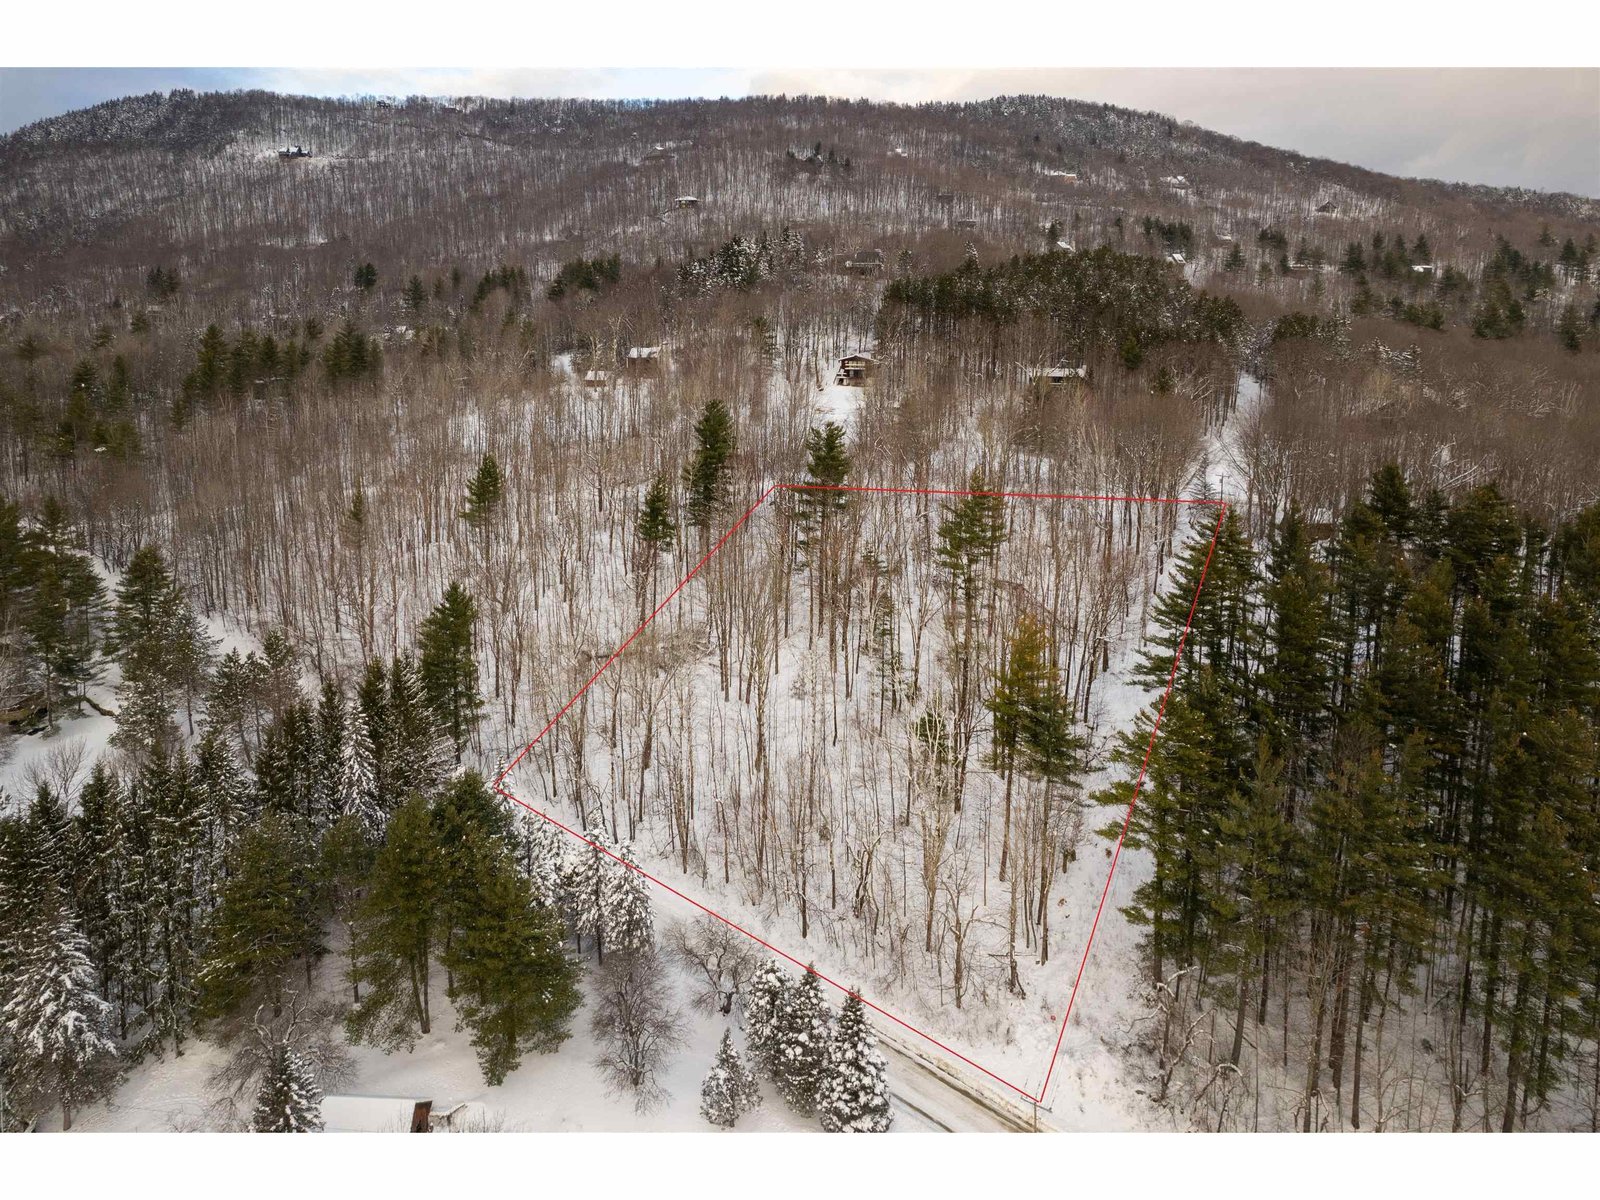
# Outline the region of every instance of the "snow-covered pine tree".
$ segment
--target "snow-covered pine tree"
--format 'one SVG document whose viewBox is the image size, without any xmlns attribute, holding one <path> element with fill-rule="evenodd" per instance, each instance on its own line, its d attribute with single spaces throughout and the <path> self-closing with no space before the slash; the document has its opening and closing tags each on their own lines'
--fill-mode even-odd
<svg viewBox="0 0 1600 1200">
<path fill-rule="evenodd" d="M 731 1129 L 741 1116 L 759 1106 L 762 1098 L 756 1075 L 742 1060 L 733 1044 L 730 1031 L 725 1030 L 716 1058 L 702 1085 L 701 1114 L 710 1124 Z"/>
<path fill-rule="evenodd" d="M 340 788 L 345 750 L 352 721 L 344 692 L 336 682 L 324 679 L 316 708 L 312 755 L 311 800 L 314 821 L 319 829 L 327 829 L 344 814 L 340 804 Z"/>
<path fill-rule="evenodd" d="M 623 862 L 608 858 L 604 865 L 601 899 L 602 936 L 606 944 L 618 952 L 631 953 L 649 950 L 654 947 L 653 913 L 647 880 L 632 865 L 631 847 L 624 843 L 615 850 Z"/>
<path fill-rule="evenodd" d="M 24 936 L 17 971 L 8 988 L 5 1005 L 0 1010 L 0 1043 L 7 1047 L 6 1079 L 9 1105 L 21 1111 L 40 1112 L 53 1101 L 61 1107 L 64 1129 L 70 1129 L 74 1111 L 106 1094 L 114 1078 L 118 1050 L 111 1029 L 111 1006 L 96 991 L 95 970 L 89 958 L 87 945 L 63 899 L 58 896 L 41 914 L 36 926 Z"/>
<path fill-rule="evenodd" d="M 78 797 L 78 812 L 72 823 L 72 894 L 91 959 L 98 967 L 98 992 L 104 999 L 111 1000 L 119 927 L 118 918 L 120 866 L 125 834 L 125 798 L 118 777 L 108 769 L 104 758 L 96 762 Z M 5 955 L 0 951 L 0 975 L 5 973 Z M 0 905 L 7 901 L 0 893 Z"/>
<path fill-rule="evenodd" d="M 252 813 L 253 791 L 236 756 L 233 739 L 218 727 L 208 727 L 197 746 L 193 777 L 199 797 L 203 819 L 203 868 L 206 893 L 211 894 L 221 876 L 223 864 Z"/>
<path fill-rule="evenodd" d="M 148 812 L 150 834 L 146 880 L 154 943 L 158 948 L 145 1007 L 156 1037 L 171 1036 L 175 1053 L 181 1054 L 196 998 L 204 878 L 205 816 L 188 755 L 180 750 L 176 755 L 159 755 L 149 760 L 137 776 L 135 802 Z"/>
<path fill-rule="evenodd" d="M 773 1062 L 774 1082 L 786 1102 L 798 1114 L 809 1116 L 816 1112 L 830 1037 L 830 1016 L 819 978 L 810 967 L 800 983 L 786 992 L 785 1002 L 778 1013 Z"/>
<path fill-rule="evenodd" d="M 585 935 L 594 940 L 598 960 L 603 962 L 605 927 L 605 898 L 608 867 L 614 865 L 604 849 L 610 844 L 603 829 L 591 828 L 584 831 L 585 843 L 574 846 L 569 850 L 564 866 L 564 891 L 570 899 L 572 927 L 580 949 Z"/>
<path fill-rule="evenodd" d="M 286 1040 L 277 1040 L 272 1043 L 251 1123 L 252 1131 L 260 1133 L 289 1133 L 322 1132 L 324 1125 L 321 1110 L 323 1095 L 309 1066 Z"/>
<path fill-rule="evenodd" d="M 454 749 L 428 702 L 415 660 L 408 652 L 394 658 L 389 674 L 386 713 L 386 744 L 382 761 L 384 769 L 383 788 L 391 804 L 398 805 L 412 790 L 430 796 L 449 778 L 455 763 Z"/>
<path fill-rule="evenodd" d="M 562 864 L 569 839 L 553 824 L 537 814 L 520 808 L 518 820 L 519 865 L 531 883 L 536 901 L 544 906 L 557 907 L 562 901 Z"/>
<path fill-rule="evenodd" d="M 788 973 L 774 960 L 769 960 L 756 969 L 749 983 L 744 1000 L 744 1026 L 747 1046 L 756 1068 L 770 1077 L 775 1076 L 777 1041 L 780 1015 L 786 1006 L 788 993 L 792 985 Z"/>
<path fill-rule="evenodd" d="M 887 1067 L 865 1018 L 864 1007 L 858 996 L 852 994 L 846 999 L 828 1046 L 818 1098 L 818 1113 L 823 1130 L 830 1132 L 886 1132 L 892 1123 L 887 1076 Z"/>
<path fill-rule="evenodd" d="M 349 715 L 342 744 L 335 804 L 338 814 L 357 820 L 369 840 L 375 844 L 381 841 L 387 824 L 388 813 L 380 796 L 375 752 L 367 721 L 360 707 L 356 706 Z"/>
</svg>

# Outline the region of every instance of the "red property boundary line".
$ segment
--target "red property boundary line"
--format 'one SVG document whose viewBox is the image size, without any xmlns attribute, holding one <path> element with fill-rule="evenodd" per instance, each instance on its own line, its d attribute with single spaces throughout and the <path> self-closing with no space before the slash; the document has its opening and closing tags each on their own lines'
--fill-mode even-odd
<svg viewBox="0 0 1600 1200">
<path fill-rule="evenodd" d="M 825 491 L 949 497 L 979 496 L 1033 500 L 1118 502 L 1218 508 L 1218 514 L 1202 569 L 1152 727 L 1151 734 L 1113 852 L 1111 863 L 1042 1084 L 1036 1093 L 1000 1075 L 820 972 L 818 978 L 889 1020 L 1027 1100 L 1041 1106 L 1047 1094 L 1108 897 L 1131 820 L 1140 795 L 1211 562 L 1230 504 L 1224 500 L 863 486 L 839 486 L 781 482 L 770 485 L 706 553 L 491 783 L 493 790 L 585 844 L 599 850 L 658 887 L 754 941 L 768 951 L 805 971 L 814 968 L 711 908 L 511 793 L 503 785 L 507 776 L 549 732 L 773 494 L 780 491 Z"/>
</svg>

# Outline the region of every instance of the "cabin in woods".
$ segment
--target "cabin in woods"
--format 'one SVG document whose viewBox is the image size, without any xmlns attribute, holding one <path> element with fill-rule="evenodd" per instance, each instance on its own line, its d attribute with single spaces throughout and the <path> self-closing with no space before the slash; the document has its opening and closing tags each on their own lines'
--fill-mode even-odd
<svg viewBox="0 0 1600 1200">
<path fill-rule="evenodd" d="M 977 218 L 968 216 L 956 218 L 953 223 L 956 228 L 963 229 L 975 229 L 978 224 Z"/>
<path fill-rule="evenodd" d="M 678 196 L 674 202 L 676 209 L 695 209 L 700 205 L 700 199 L 692 195 Z"/>
<path fill-rule="evenodd" d="M 636 346 L 628 348 L 625 359 L 627 373 L 634 375 L 654 375 L 658 373 L 663 360 L 663 347 L 658 345 L 652 346 Z"/>
<path fill-rule="evenodd" d="M 1315 210 L 1316 213 L 1322 215 L 1337 215 L 1339 212 L 1339 206 L 1334 202 L 1330 200 L 1318 205 Z"/>
<path fill-rule="evenodd" d="M 312 152 L 307 148 L 297 144 L 284 146 L 278 149 L 277 155 L 280 160 L 289 160 L 312 157 Z"/>
<path fill-rule="evenodd" d="M 865 386 L 869 381 L 876 365 L 872 355 L 858 351 L 841 358 L 835 382 L 847 386 Z"/>
<path fill-rule="evenodd" d="M 642 159 L 642 165 L 653 165 L 671 163 L 676 158 L 672 150 L 658 144 L 645 154 Z"/>
<path fill-rule="evenodd" d="M 583 378 L 584 386 L 590 388 L 600 388 L 606 386 L 610 380 L 610 372 L 604 370 L 594 369 L 586 372 Z"/>
<path fill-rule="evenodd" d="M 1036 392 L 1043 392 L 1086 384 L 1090 375 L 1087 363 L 1075 362 L 1063 362 L 1049 367 L 1026 368 L 1024 374 L 1030 388 Z"/>
<path fill-rule="evenodd" d="M 844 267 L 847 272 L 866 275 L 875 274 L 884 270 L 886 263 L 884 252 L 880 249 L 859 251 L 845 260 Z"/>
</svg>

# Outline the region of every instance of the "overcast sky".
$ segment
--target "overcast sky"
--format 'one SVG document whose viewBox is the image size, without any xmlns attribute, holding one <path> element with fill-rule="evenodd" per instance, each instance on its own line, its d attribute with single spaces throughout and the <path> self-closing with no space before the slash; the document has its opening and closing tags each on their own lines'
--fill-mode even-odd
<svg viewBox="0 0 1600 1200">
<path fill-rule="evenodd" d="M 1137 68 L 920 70 L 820 69 L 392 69 L 0 68 L 0 131 L 121 95 L 186 86 L 202 90 L 254 87 L 305 94 L 463 95 L 646 98 L 809 93 L 903 101 L 977 99 L 1012 93 L 1042 93 L 1157 110 L 1220 132 L 1394 174 L 1600 195 L 1600 69 L 1303 69 Z"/>
</svg>

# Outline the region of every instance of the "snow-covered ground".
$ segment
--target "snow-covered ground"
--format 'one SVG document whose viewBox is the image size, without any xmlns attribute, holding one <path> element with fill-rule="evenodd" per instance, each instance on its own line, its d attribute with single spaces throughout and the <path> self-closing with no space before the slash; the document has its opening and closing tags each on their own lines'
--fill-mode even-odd
<svg viewBox="0 0 1600 1200">
<path fill-rule="evenodd" d="M 389 1054 L 368 1046 L 350 1046 L 356 1075 L 337 1089 L 337 1096 L 430 1099 L 436 1114 L 467 1105 L 457 1124 L 471 1130 L 549 1132 L 616 1131 L 709 1131 L 699 1112 L 701 1081 L 711 1065 L 724 1029 L 733 1028 L 736 1045 L 743 1046 L 736 1019 L 694 1011 L 688 1000 L 688 980 L 676 966 L 667 967 L 676 993 L 684 1044 L 672 1054 L 662 1077 L 668 1098 L 653 1111 L 637 1112 L 630 1096 L 610 1094 L 594 1064 L 597 1049 L 590 1034 L 588 1002 L 571 1019 L 571 1037 L 554 1053 L 528 1056 L 500 1087 L 486 1087 L 467 1033 L 458 1031 L 440 971 L 435 973 L 433 1033 L 421 1038 L 413 1051 Z M 168 1052 L 135 1066 L 111 1100 L 74 1115 L 74 1131 L 164 1131 L 218 1128 L 220 1094 L 209 1081 L 227 1055 L 221 1046 L 191 1041 L 180 1058 Z M 915 1059 L 886 1046 L 894 1095 L 894 1132 L 1010 1128 L 980 1105 L 945 1086 Z M 764 1085 L 764 1102 L 735 1127 L 740 1131 L 785 1132 L 818 1131 L 817 1122 L 791 1112 L 769 1085 Z M 362 1113 L 365 1105 L 347 1104 L 340 1109 L 366 1132 L 389 1132 L 392 1115 Z M 329 955 L 316 976 L 319 991 L 342 990 L 340 956 Z M 693 914 L 693 909 L 657 891 L 658 919 L 664 922 Z M 57 1128 L 60 1114 L 50 1114 L 40 1128 Z M 593 953 L 585 952 L 584 964 L 593 965 Z"/>
</svg>

